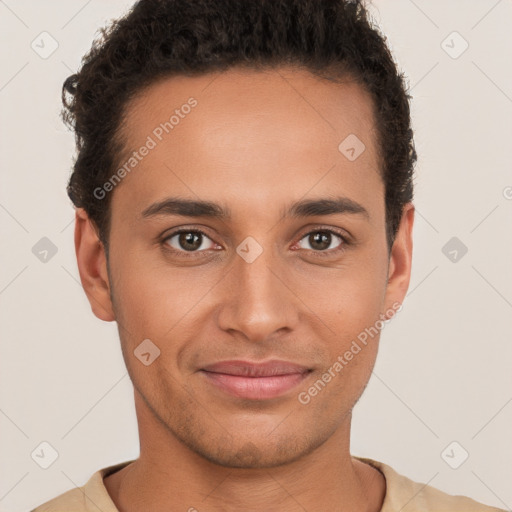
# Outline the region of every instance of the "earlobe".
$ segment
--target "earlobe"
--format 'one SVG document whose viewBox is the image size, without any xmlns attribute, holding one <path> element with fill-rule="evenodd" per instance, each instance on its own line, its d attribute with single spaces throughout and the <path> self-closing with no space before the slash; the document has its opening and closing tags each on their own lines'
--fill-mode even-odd
<svg viewBox="0 0 512 512">
<path fill-rule="evenodd" d="M 91 305 L 92 310 L 96 317 L 105 321 L 111 321 L 115 320 L 110 294 L 110 286 L 105 251 L 96 231 L 95 226 L 83 208 L 77 208 L 75 218 L 75 231 L 74 236 L 76 257 L 81 281 L 85 292 Z"/>
<path fill-rule="evenodd" d="M 408 289 L 411 275 L 413 242 L 412 238 L 415 208 L 412 203 L 407 203 L 404 207 L 400 224 L 391 252 L 389 264 L 388 279 L 385 304 L 388 309 L 392 308 L 392 305 L 398 303 L 402 304 Z"/>
</svg>

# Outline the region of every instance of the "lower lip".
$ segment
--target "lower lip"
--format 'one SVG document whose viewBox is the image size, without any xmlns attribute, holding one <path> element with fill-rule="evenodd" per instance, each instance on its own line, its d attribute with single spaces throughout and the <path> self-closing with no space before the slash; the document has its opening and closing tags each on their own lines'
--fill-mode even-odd
<svg viewBox="0 0 512 512">
<path fill-rule="evenodd" d="M 255 400 L 262 400 L 275 398 L 284 394 L 303 382 L 310 372 L 264 377 L 248 377 L 209 372 L 202 369 L 202 372 L 213 385 L 233 396 L 240 398 Z"/>
</svg>

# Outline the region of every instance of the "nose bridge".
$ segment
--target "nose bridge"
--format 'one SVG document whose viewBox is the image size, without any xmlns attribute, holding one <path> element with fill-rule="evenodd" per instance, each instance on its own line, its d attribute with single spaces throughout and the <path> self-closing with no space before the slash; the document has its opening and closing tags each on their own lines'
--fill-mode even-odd
<svg viewBox="0 0 512 512">
<path fill-rule="evenodd" d="M 283 264 L 271 248 L 263 248 L 255 240 L 250 237 L 238 246 L 230 276 L 229 297 L 226 297 L 219 316 L 220 327 L 226 330 L 234 329 L 244 333 L 248 338 L 253 340 L 264 339 L 279 330 L 293 328 L 296 321 L 297 314 L 296 305 L 293 299 L 293 295 L 284 283 Z"/>
</svg>

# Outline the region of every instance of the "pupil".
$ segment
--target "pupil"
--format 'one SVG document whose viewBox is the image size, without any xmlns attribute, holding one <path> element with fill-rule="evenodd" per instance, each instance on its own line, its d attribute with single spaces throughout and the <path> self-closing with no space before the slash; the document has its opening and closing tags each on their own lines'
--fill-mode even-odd
<svg viewBox="0 0 512 512">
<path fill-rule="evenodd" d="M 322 232 L 318 232 L 313 235 L 310 235 L 310 242 L 312 247 L 320 250 L 324 250 L 328 248 L 330 244 L 330 240 L 331 236 L 329 233 Z"/>
<path fill-rule="evenodd" d="M 192 251 L 199 248 L 201 244 L 201 235 L 198 233 L 181 233 L 179 237 L 179 242 L 181 247 L 187 251 Z"/>
</svg>

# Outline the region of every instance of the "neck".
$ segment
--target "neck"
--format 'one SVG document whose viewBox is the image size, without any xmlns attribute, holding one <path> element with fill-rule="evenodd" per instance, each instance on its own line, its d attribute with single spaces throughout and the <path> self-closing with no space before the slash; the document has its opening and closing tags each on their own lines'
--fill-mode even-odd
<svg viewBox="0 0 512 512">
<path fill-rule="evenodd" d="M 142 508 L 148 510 L 181 510 L 219 512 L 232 512 L 242 510 L 258 510 L 288 512 L 311 510 L 346 510 L 361 512 L 379 512 L 385 493 L 385 479 L 378 470 L 351 457 L 349 450 L 350 440 L 350 417 L 346 418 L 329 439 L 315 450 L 288 464 L 269 468 L 234 468 L 221 466 L 209 461 L 180 442 L 153 414 L 139 395 L 135 392 L 141 451 L 138 460 L 103 480 L 107 490 L 120 512 L 129 512 Z"/>
</svg>

